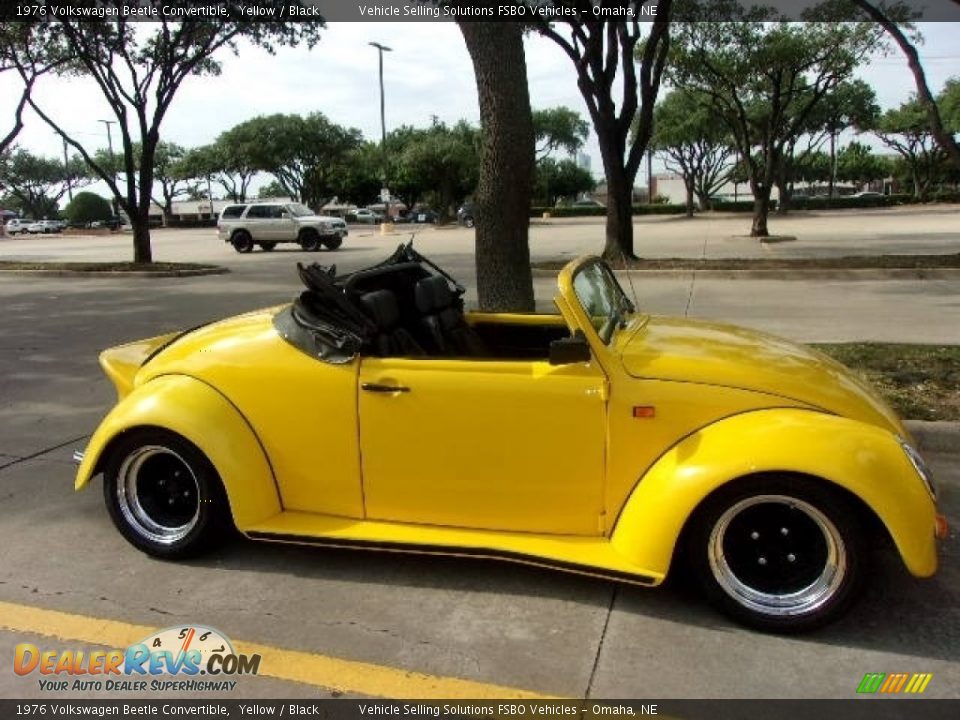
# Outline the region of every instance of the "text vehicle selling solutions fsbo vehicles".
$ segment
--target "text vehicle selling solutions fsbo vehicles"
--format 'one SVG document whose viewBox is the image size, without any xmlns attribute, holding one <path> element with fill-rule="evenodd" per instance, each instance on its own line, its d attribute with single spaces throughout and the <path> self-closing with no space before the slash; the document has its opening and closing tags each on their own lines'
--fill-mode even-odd
<svg viewBox="0 0 960 720">
<path fill-rule="evenodd" d="M 802 631 L 835 619 L 849 607 L 865 579 L 871 547 L 885 534 L 913 576 L 928 577 L 937 570 L 936 535 L 945 533 L 932 479 L 901 422 L 870 388 L 827 357 L 782 339 L 733 326 L 644 314 L 626 297 L 608 266 L 593 256 L 572 261 L 559 274 L 555 314 L 462 313 L 463 287 L 406 244 L 381 264 L 343 276 L 316 264 L 299 270 L 307 288 L 292 304 L 253 312 L 195 329 L 107 349 L 100 360 L 120 397 L 86 447 L 76 479 L 78 490 L 102 472 L 106 505 L 119 531 L 135 546 L 157 557 L 178 558 L 206 550 L 233 525 L 250 539 L 504 558 L 646 585 L 657 585 L 680 563 L 689 567 L 711 601 L 743 623 L 771 631 Z"/>
</svg>

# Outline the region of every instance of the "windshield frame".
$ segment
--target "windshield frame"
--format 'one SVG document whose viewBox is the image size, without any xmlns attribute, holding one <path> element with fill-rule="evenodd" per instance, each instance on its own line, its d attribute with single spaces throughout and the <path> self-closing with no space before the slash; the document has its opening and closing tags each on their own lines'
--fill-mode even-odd
<svg viewBox="0 0 960 720">
<path fill-rule="evenodd" d="M 307 206 L 301 203 L 290 203 L 285 206 L 288 212 L 294 217 L 306 217 L 315 215 L 315 213 Z"/>
<path fill-rule="evenodd" d="M 611 345 L 617 330 L 626 327 L 628 315 L 636 312 L 636 308 L 625 292 L 608 264 L 598 257 L 593 257 L 580 262 L 570 277 L 570 288 L 579 308 L 604 346 Z M 600 291 L 598 297 L 606 307 L 600 307 L 601 313 L 597 315 L 596 308 L 590 308 L 582 295 L 578 286 L 578 281 L 585 277 L 585 273 L 598 272 L 601 284 L 594 283 L 592 287 Z"/>
</svg>

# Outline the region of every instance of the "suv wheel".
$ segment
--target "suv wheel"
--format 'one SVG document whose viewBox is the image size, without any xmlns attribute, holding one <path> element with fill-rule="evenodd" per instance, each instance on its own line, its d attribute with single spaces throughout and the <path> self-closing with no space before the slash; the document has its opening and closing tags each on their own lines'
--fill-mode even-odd
<svg viewBox="0 0 960 720">
<path fill-rule="evenodd" d="M 231 244 L 238 253 L 248 253 L 252 251 L 254 246 L 252 238 L 248 232 L 244 231 L 237 231 L 231 240 Z"/>
<path fill-rule="evenodd" d="M 307 229 L 302 231 L 299 238 L 300 244 L 303 250 L 312 252 L 319 250 L 321 243 L 319 236 L 315 230 Z"/>
<path fill-rule="evenodd" d="M 342 244 L 343 238 L 338 235 L 334 235 L 326 238 L 323 241 L 324 246 L 330 251 L 337 250 Z"/>
</svg>

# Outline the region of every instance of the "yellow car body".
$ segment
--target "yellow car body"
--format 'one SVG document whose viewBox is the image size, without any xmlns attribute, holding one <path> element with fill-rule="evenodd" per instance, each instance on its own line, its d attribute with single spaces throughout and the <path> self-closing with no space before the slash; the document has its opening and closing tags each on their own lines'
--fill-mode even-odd
<svg viewBox="0 0 960 720">
<path fill-rule="evenodd" d="M 167 335 L 110 349 L 101 354 L 101 364 L 117 389 L 119 401 L 89 441 L 75 482 L 79 491 L 102 469 L 118 440 L 137 428 L 160 427 L 189 441 L 209 459 L 224 487 L 234 525 L 251 539 L 499 557 L 650 585 L 666 577 L 686 524 L 709 496 L 739 478 L 782 472 L 843 489 L 885 527 L 911 574 L 923 577 L 936 572 L 935 500 L 902 445 L 910 440 L 902 424 L 874 392 L 837 363 L 805 347 L 761 333 L 720 324 L 631 313 L 607 343 L 579 300 L 574 278 L 596 258 L 580 258 L 559 273 L 556 315 L 467 313 L 467 321 L 475 327 L 554 328 L 578 334 L 589 344 L 590 360 L 553 365 L 547 358 L 371 357 L 360 353 L 341 363 L 324 362 L 287 342 L 273 323 L 282 306 L 242 315 L 181 335 Z M 403 392 L 364 392 L 363 387 L 409 388 Z"/>
</svg>

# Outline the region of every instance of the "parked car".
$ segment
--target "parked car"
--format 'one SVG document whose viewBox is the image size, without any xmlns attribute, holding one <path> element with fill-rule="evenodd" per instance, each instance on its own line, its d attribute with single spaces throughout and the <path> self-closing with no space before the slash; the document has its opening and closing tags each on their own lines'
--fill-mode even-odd
<svg viewBox="0 0 960 720">
<path fill-rule="evenodd" d="M 106 228 L 115 231 L 120 229 L 125 223 L 123 218 L 119 216 L 113 216 L 113 217 L 103 220 L 92 221 L 89 225 L 90 228 Z"/>
<path fill-rule="evenodd" d="M 471 202 L 466 202 L 457 210 L 457 218 L 458 224 L 462 225 L 468 228 L 473 228 L 475 225 L 475 205 Z"/>
<path fill-rule="evenodd" d="M 371 268 L 336 277 L 334 267 L 298 266 L 305 288 L 292 303 L 105 350 L 99 360 L 120 398 L 78 456 L 77 490 L 101 472 L 107 510 L 120 533 L 139 550 L 166 559 L 206 552 L 234 526 L 250 538 L 268 541 L 497 557 L 643 585 L 657 585 L 681 564 L 691 569 L 709 599 L 741 622 L 770 631 L 801 631 L 832 621 L 848 609 L 869 574 L 867 562 L 885 534 L 913 576 L 930 577 L 937 568 L 936 538 L 947 535 L 933 482 L 904 425 L 872 389 L 845 368 L 813 350 L 764 333 L 710 322 L 649 315 L 634 307 L 604 261 L 591 256 L 570 262 L 558 275 L 557 315 L 462 313 L 463 287 L 407 244 Z"/>
<path fill-rule="evenodd" d="M 433 224 L 437 222 L 438 216 L 434 211 L 427 209 L 423 209 L 407 213 L 407 222 L 425 224 Z"/>
<path fill-rule="evenodd" d="M 36 221 L 27 226 L 26 231 L 31 234 L 35 234 L 60 233 L 63 228 L 60 220 L 55 220 L 43 219 L 45 220 Z"/>
<path fill-rule="evenodd" d="M 382 214 L 367 208 L 358 208 L 347 213 L 346 216 L 347 219 L 357 223 L 372 224 L 378 224 L 383 222 L 384 217 Z"/>
<path fill-rule="evenodd" d="M 862 191 L 853 194 L 847 197 L 856 198 L 880 198 L 884 197 L 884 193 L 873 191 Z"/>
<path fill-rule="evenodd" d="M 6 233 L 11 236 L 16 234 L 28 232 L 28 227 L 34 223 L 32 219 L 13 218 L 8 220 L 4 227 Z"/>
<path fill-rule="evenodd" d="M 226 206 L 220 214 L 217 224 L 218 238 L 231 244 L 238 253 L 249 253 L 256 245 L 265 251 L 272 251 L 278 243 L 297 243 L 306 251 L 317 251 L 322 246 L 330 250 L 338 249 L 349 232 L 342 218 L 318 215 L 303 204 L 291 202 L 256 202 Z"/>
</svg>

